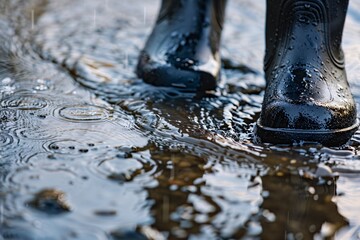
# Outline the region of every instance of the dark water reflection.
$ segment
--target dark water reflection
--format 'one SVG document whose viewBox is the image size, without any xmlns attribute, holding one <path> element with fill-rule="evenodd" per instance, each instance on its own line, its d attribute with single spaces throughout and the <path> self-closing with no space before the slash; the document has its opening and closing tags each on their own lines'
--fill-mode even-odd
<svg viewBox="0 0 360 240">
<path fill-rule="evenodd" d="M 319 145 L 279 146 L 253 144 L 252 126 L 259 115 L 263 95 L 264 81 L 262 74 L 264 2 L 230 0 L 223 44 L 224 69 L 222 86 L 217 92 L 202 96 L 146 85 L 133 74 L 137 56 L 153 23 L 159 2 L 135 0 L 130 3 L 115 0 L 99 1 L 64 0 L 60 1 L 33 0 L 29 1 L 5 0 L 0 2 L 0 91 L 1 95 L 0 124 L 0 236 L 5 239 L 215 239 L 219 238 L 270 239 L 355 239 L 359 237 L 360 164 L 359 159 L 360 132 L 356 134 L 347 147 L 329 149 Z M 356 99 L 360 102 L 358 37 L 360 4 L 352 0 L 344 40 L 348 73 Z"/>
</svg>

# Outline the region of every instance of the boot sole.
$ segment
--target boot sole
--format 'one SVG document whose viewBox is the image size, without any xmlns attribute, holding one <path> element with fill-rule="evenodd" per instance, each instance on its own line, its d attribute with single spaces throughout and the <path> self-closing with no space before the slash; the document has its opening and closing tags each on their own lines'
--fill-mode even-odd
<svg viewBox="0 0 360 240">
<path fill-rule="evenodd" d="M 139 67 L 137 72 L 138 76 L 143 79 L 143 81 L 149 84 L 157 86 L 170 87 L 181 89 L 185 91 L 191 92 L 206 91 L 215 90 L 217 86 L 218 79 L 208 73 L 200 71 L 185 70 L 172 67 L 173 66 L 159 66 L 161 67 L 146 68 L 149 70 L 139 70 Z"/>
<path fill-rule="evenodd" d="M 256 124 L 254 130 L 255 136 L 259 141 L 264 143 L 283 144 L 290 144 L 303 141 L 306 142 L 314 142 L 319 143 L 326 146 L 340 146 L 346 144 L 350 140 L 354 133 L 358 130 L 359 126 L 359 119 L 355 124 L 347 128 L 332 130 L 313 130 L 295 129 L 273 128 L 262 126 L 258 120 Z"/>
</svg>

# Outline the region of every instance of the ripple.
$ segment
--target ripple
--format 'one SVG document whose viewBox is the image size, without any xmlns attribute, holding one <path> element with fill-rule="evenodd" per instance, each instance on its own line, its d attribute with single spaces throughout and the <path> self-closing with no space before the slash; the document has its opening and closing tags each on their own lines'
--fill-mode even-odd
<svg viewBox="0 0 360 240">
<path fill-rule="evenodd" d="M 1 101 L 1 106 L 7 108 L 15 109 L 20 110 L 39 110 L 44 108 L 47 107 L 49 101 L 45 98 L 34 95 L 26 94 L 28 95 L 14 95 L 7 98 Z"/>
<path fill-rule="evenodd" d="M 23 128 L 19 129 L 16 131 L 18 136 L 20 136 L 23 138 L 31 140 L 47 140 L 55 138 L 57 133 L 54 131 L 50 131 L 47 129 L 42 128 L 40 127 L 37 127 L 33 128 Z"/>
<path fill-rule="evenodd" d="M 10 109 L 1 109 L 0 112 L 0 123 L 5 122 L 13 122 L 17 121 L 18 117 L 18 112 L 16 110 Z"/>
<path fill-rule="evenodd" d="M 58 114 L 61 118 L 72 121 L 81 122 L 85 121 L 88 122 L 96 122 L 103 121 L 109 118 L 109 112 L 105 109 L 100 107 L 94 106 L 85 106 L 80 105 L 76 106 L 69 106 L 62 108 L 58 111 Z"/>
<path fill-rule="evenodd" d="M 140 135 L 123 128 L 119 128 L 115 125 L 109 124 L 101 124 L 98 126 L 92 126 L 85 128 L 81 128 L 59 129 L 57 132 L 53 131 L 53 133 L 57 135 L 52 139 L 55 144 L 48 143 L 46 150 L 50 145 L 59 149 L 49 149 L 55 151 L 59 150 L 60 151 L 65 150 L 66 147 L 71 147 L 72 144 L 74 144 L 75 149 L 82 150 L 83 148 L 84 151 L 89 150 L 108 151 L 117 147 L 141 147 L 146 145 L 147 139 Z M 51 138 L 47 140 L 50 142 Z M 60 144 L 57 146 L 55 145 Z"/>
<path fill-rule="evenodd" d="M 147 158 L 140 153 L 141 157 L 136 154 L 134 156 L 122 153 L 123 154 L 119 153 L 115 156 L 107 159 L 100 162 L 96 161 L 92 162 L 90 167 L 92 171 L 96 175 L 100 175 L 112 181 L 122 184 L 128 182 L 141 181 L 143 186 L 151 187 L 152 186 L 157 185 L 156 180 L 154 180 L 153 175 L 157 170 L 157 165 L 152 161 L 148 159 L 137 159 L 139 158 Z"/>
<path fill-rule="evenodd" d="M 14 143 L 14 137 L 13 137 L 10 135 L 6 133 L 0 133 L 0 148 L 4 148 Z"/>
<path fill-rule="evenodd" d="M 90 150 L 94 150 L 97 149 L 97 145 L 91 142 L 85 143 L 86 142 L 81 142 L 74 140 L 58 140 L 60 141 L 55 141 L 49 142 L 44 145 L 44 148 L 48 151 L 53 153 L 71 155 L 77 155 L 89 152 Z"/>
<path fill-rule="evenodd" d="M 36 148 L 32 145 L 30 149 L 25 143 L 21 141 L 17 134 L 11 130 L 7 129 L 6 131 L 0 132 L 0 176 L 6 175 L 1 173 L 1 170 L 5 171 L 5 172 L 9 170 L 8 167 L 14 167 L 14 166 L 22 163 L 27 157 L 28 156 L 32 154 L 32 151 Z"/>
</svg>

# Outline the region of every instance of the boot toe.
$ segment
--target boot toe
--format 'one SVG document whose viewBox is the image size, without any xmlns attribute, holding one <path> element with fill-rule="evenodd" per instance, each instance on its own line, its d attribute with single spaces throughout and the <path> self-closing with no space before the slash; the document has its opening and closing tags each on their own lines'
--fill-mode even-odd
<svg viewBox="0 0 360 240">
<path fill-rule="evenodd" d="M 147 83 L 156 86 L 173 87 L 181 89 L 192 92 L 200 91 L 204 91 L 215 90 L 217 86 L 217 79 L 212 75 L 206 72 L 192 70 L 190 69 L 180 69 L 170 65 L 164 65 L 162 66 L 152 66 L 142 67 L 137 72 L 140 77 Z"/>
<path fill-rule="evenodd" d="M 153 60 L 146 54 L 142 54 L 140 57 L 137 68 L 137 75 L 141 78 L 147 83 L 155 86 L 172 87 L 182 89 L 189 92 L 204 91 L 215 90 L 217 86 L 218 78 L 219 75 L 217 71 L 215 74 L 205 71 L 198 70 L 193 66 L 180 67 L 173 64 L 169 64 L 159 63 Z"/>
<path fill-rule="evenodd" d="M 319 142 L 325 145 L 341 145 L 346 143 L 358 128 L 358 122 L 356 116 L 356 109 L 350 106 L 341 106 L 334 104 L 331 106 L 320 106 L 313 103 L 292 103 L 285 101 L 275 101 L 263 107 L 262 113 L 256 127 L 256 135 L 260 138 L 262 142 L 281 143 L 291 143 L 301 141 Z"/>
</svg>

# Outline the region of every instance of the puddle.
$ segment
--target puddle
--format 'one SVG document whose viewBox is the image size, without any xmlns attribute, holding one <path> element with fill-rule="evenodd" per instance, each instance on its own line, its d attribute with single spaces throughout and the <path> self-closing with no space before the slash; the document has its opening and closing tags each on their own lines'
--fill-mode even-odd
<svg viewBox="0 0 360 240">
<path fill-rule="evenodd" d="M 48 0 L 14 1 L 7 0 L 0 3 L 0 55 L 4 58 L 0 63 L 0 177 L 0 235 L 5 239 L 180 239 L 192 238 L 277 239 L 286 237 L 290 239 L 321 239 L 325 238 L 348 239 L 359 237 L 360 227 L 358 204 L 360 132 L 356 133 L 349 145 L 341 148 L 326 148 L 320 145 L 288 146 L 259 145 L 254 143 L 252 130 L 261 110 L 264 85 L 262 70 L 265 1 L 229 1 L 222 51 L 223 58 L 222 83 L 219 91 L 203 96 L 199 96 L 170 89 L 153 87 L 142 82 L 134 73 L 138 55 L 155 19 L 159 1 L 134 0 L 131 5 L 118 0 L 94 1 L 68 0 L 58 1 Z M 356 34 L 360 26 L 360 3 L 351 1 L 344 39 L 348 75 L 355 98 L 360 104 L 359 65 L 359 38 Z"/>
</svg>

